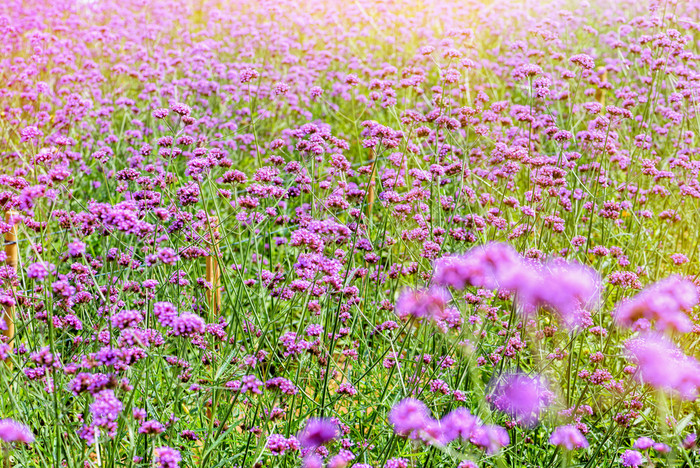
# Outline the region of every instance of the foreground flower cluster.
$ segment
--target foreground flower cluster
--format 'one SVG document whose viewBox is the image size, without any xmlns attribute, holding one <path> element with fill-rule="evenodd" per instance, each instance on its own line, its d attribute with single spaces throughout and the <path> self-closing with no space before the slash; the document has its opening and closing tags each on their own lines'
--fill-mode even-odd
<svg viewBox="0 0 700 468">
<path fill-rule="evenodd" d="M 460 466 L 693 466 L 700 463 L 696 442 L 700 372 L 696 342 L 700 333 L 698 108 L 699 2 L 569 1 L 273 1 L 8 0 L 0 6 L 0 202 L 6 251 L 0 253 L 0 419 L 0 445 L 6 466 L 55 467 L 303 466 L 307 468 Z"/>
</svg>

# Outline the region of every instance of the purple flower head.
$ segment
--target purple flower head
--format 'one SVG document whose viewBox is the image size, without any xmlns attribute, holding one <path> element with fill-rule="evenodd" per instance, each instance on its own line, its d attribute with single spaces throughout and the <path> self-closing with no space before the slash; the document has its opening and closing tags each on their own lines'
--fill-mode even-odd
<svg viewBox="0 0 700 468">
<path fill-rule="evenodd" d="M 620 460 L 621 464 L 626 467 L 638 467 L 644 463 L 644 458 L 641 453 L 635 450 L 627 450 L 621 455 Z"/>
<path fill-rule="evenodd" d="M 445 313 L 450 296 L 446 289 L 437 286 L 433 286 L 428 289 L 412 290 L 414 289 L 405 289 L 400 295 L 396 304 L 396 313 L 401 318 L 405 318 L 411 316 L 416 318 L 441 319 L 445 317 Z"/>
<path fill-rule="evenodd" d="M 700 385 L 700 363 L 694 358 L 686 355 L 666 337 L 655 334 L 648 334 L 636 339 L 630 340 L 625 345 L 629 353 L 629 358 L 638 364 L 638 376 L 642 382 L 657 388 L 678 392 L 683 399 L 694 400 L 697 396 Z"/>
<path fill-rule="evenodd" d="M 288 451 L 294 451 L 299 450 L 300 444 L 297 438 L 293 436 L 286 438 L 280 434 L 269 434 L 267 441 L 266 446 L 275 456 L 284 455 Z"/>
<path fill-rule="evenodd" d="M 173 334 L 176 336 L 190 336 L 203 333 L 205 329 L 205 321 L 199 316 L 193 313 L 185 312 L 178 316 L 174 317 L 172 322 Z"/>
<path fill-rule="evenodd" d="M 72 257 L 76 257 L 85 254 L 86 250 L 86 244 L 81 241 L 77 240 L 72 242 L 68 243 L 68 254 Z"/>
<path fill-rule="evenodd" d="M 697 434 L 695 433 L 689 433 L 685 438 L 682 443 L 683 448 L 687 450 L 691 449 L 695 447 L 697 442 Z"/>
<path fill-rule="evenodd" d="M 337 424 L 327 419 L 309 419 L 303 431 L 299 434 L 298 438 L 303 447 L 308 448 L 313 448 L 321 446 L 337 437 L 338 435 L 338 429 Z"/>
<path fill-rule="evenodd" d="M 676 276 L 672 276 L 654 284 L 648 287 L 631 299 L 622 302 L 618 304 L 614 315 L 617 323 L 623 326 L 635 328 L 642 322 L 653 322 L 658 330 L 663 331 L 668 329 L 686 334 L 692 330 L 693 324 L 688 315 L 688 311 L 697 304 L 699 299 L 696 287 L 693 283 Z"/>
<path fill-rule="evenodd" d="M 159 109 L 155 109 L 152 113 L 152 116 L 157 119 L 163 119 L 167 117 L 169 113 L 169 110 L 165 108 L 157 108 Z"/>
<path fill-rule="evenodd" d="M 520 278 L 521 282 L 512 288 L 516 291 L 518 302 L 526 313 L 534 312 L 538 307 L 547 307 L 557 312 L 566 325 L 571 329 L 581 324 L 580 313 L 581 309 L 589 310 L 595 307 L 599 301 L 601 287 L 599 275 L 590 268 L 576 263 L 558 262 L 550 262 L 543 267 L 541 271 L 531 270 L 531 274 Z"/>
<path fill-rule="evenodd" d="M 171 110 L 175 113 L 181 116 L 186 116 L 190 115 L 191 111 L 191 108 L 187 105 L 183 103 L 176 103 L 178 102 L 171 104 Z"/>
<path fill-rule="evenodd" d="M 27 444 L 34 442 L 34 436 L 29 427 L 11 419 L 2 419 L 0 422 L 0 440 L 10 443 L 15 442 L 19 442 Z"/>
<path fill-rule="evenodd" d="M 312 453 L 304 457 L 302 464 L 302 468 L 323 468 L 323 460 L 318 454 Z"/>
<path fill-rule="evenodd" d="M 162 468 L 179 468 L 179 463 L 182 459 L 180 452 L 177 450 L 167 446 L 162 446 L 155 449 L 155 462 L 157 467 Z"/>
<path fill-rule="evenodd" d="M 576 426 L 572 425 L 564 425 L 556 428 L 551 435 L 549 440 L 550 444 L 571 450 L 581 448 L 586 449 L 589 445 L 589 444 L 586 438 Z"/>
<path fill-rule="evenodd" d="M 536 424 L 542 411 L 548 406 L 553 395 L 548 389 L 546 381 L 540 376 L 531 377 L 521 373 L 514 373 L 505 376 L 495 386 L 492 395 L 492 402 L 495 407 L 526 425 Z"/>
<path fill-rule="evenodd" d="M 55 265 L 48 262 L 37 262 L 29 265 L 26 271 L 28 277 L 36 280 L 40 282 L 42 281 L 56 270 Z"/>
<path fill-rule="evenodd" d="M 494 425 L 486 425 L 475 429 L 470 439 L 471 443 L 484 450 L 489 454 L 495 454 L 503 447 L 508 445 L 510 441 L 507 430 L 500 426 Z"/>
<path fill-rule="evenodd" d="M 468 286 L 482 287 L 488 289 L 504 288 L 509 289 L 513 286 L 515 277 L 521 273 L 522 267 L 522 259 L 514 249 L 506 244 L 498 243 L 491 243 L 473 249 L 462 256 L 445 256 L 435 261 L 433 281 L 439 285 L 450 286 L 460 290 Z"/>
<path fill-rule="evenodd" d="M 481 420 L 476 416 L 472 415 L 467 408 L 461 407 L 452 411 L 443 417 L 440 422 L 442 430 L 441 442 L 446 444 L 458 438 L 465 440 L 469 440 L 471 438 L 473 431 L 481 425 Z"/>
<path fill-rule="evenodd" d="M 655 444 L 654 440 L 648 437 L 640 437 L 634 442 L 633 447 L 634 448 L 638 450 L 646 450 L 654 446 Z"/>
<path fill-rule="evenodd" d="M 429 411 L 425 404 L 418 400 L 411 398 L 406 398 L 393 407 L 388 416 L 389 422 L 394 426 L 394 430 L 397 434 L 405 436 L 414 436 L 419 431 L 423 429 L 431 419 Z"/>
</svg>

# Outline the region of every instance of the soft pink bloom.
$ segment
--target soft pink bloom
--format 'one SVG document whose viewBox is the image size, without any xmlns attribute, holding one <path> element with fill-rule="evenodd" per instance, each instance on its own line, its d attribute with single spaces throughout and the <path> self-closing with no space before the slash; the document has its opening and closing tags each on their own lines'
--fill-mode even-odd
<svg viewBox="0 0 700 468">
<path fill-rule="evenodd" d="M 630 354 L 630 358 L 637 363 L 639 370 L 638 375 L 642 382 L 657 388 L 678 392 L 683 399 L 693 400 L 697 397 L 698 389 L 700 385 L 700 363 L 694 358 L 686 355 L 674 344 L 668 338 L 654 334 L 648 334 L 639 338 L 628 341 L 626 346 Z"/>
<path fill-rule="evenodd" d="M 531 376 L 521 373 L 515 373 L 504 376 L 500 382 L 495 385 L 492 395 L 492 401 L 495 407 L 511 416 L 526 425 L 531 425 L 537 422 L 542 411 L 548 406 L 553 395 L 549 390 L 545 380 L 539 376 Z"/>
<path fill-rule="evenodd" d="M 618 304 L 614 316 L 618 324 L 628 327 L 639 327 L 641 323 L 653 322 L 658 330 L 664 331 L 668 329 L 684 333 L 691 331 L 693 325 L 687 313 L 690 309 L 698 303 L 698 293 L 694 284 L 677 276 L 672 276 L 648 287 L 631 299 Z"/>
<path fill-rule="evenodd" d="M 450 298 L 450 294 L 446 289 L 437 286 L 433 286 L 428 289 L 418 289 L 420 290 L 405 289 L 398 298 L 396 305 L 396 313 L 401 318 L 406 318 L 410 316 L 417 318 L 425 318 L 438 320 L 446 317 L 445 312 Z"/>
<path fill-rule="evenodd" d="M 11 443 L 12 442 L 20 442 L 28 444 L 34 442 L 34 436 L 29 427 L 11 419 L 2 419 L 0 422 L 0 440 Z"/>
<path fill-rule="evenodd" d="M 572 425 L 564 425 L 556 428 L 551 435 L 549 440 L 550 444 L 572 450 L 578 448 L 587 448 L 589 444 L 586 438 L 576 426 Z"/>
</svg>

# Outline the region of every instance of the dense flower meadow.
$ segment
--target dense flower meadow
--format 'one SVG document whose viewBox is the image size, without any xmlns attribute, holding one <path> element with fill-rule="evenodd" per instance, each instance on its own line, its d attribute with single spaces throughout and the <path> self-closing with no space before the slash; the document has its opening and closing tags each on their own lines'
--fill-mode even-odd
<svg viewBox="0 0 700 468">
<path fill-rule="evenodd" d="M 387 467 L 690 467 L 699 465 L 700 334 L 700 0 L 564 0 L 3 0 L 0 4 L 0 200 L 5 247 L 0 256 L 0 452 L 5 467 Z"/>
</svg>

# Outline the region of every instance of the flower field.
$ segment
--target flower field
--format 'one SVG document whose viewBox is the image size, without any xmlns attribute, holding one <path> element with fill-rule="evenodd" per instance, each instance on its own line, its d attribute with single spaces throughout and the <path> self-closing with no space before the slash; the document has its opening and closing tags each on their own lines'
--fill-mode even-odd
<svg viewBox="0 0 700 468">
<path fill-rule="evenodd" d="M 0 443 L 3 467 L 135 468 L 218 467 L 390 468 L 489 467 L 698 467 L 700 347 L 700 2 L 693 0 L 323 0 L 4 0 L 0 5 L 0 226 L 5 241 L 0 259 Z"/>
</svg>

